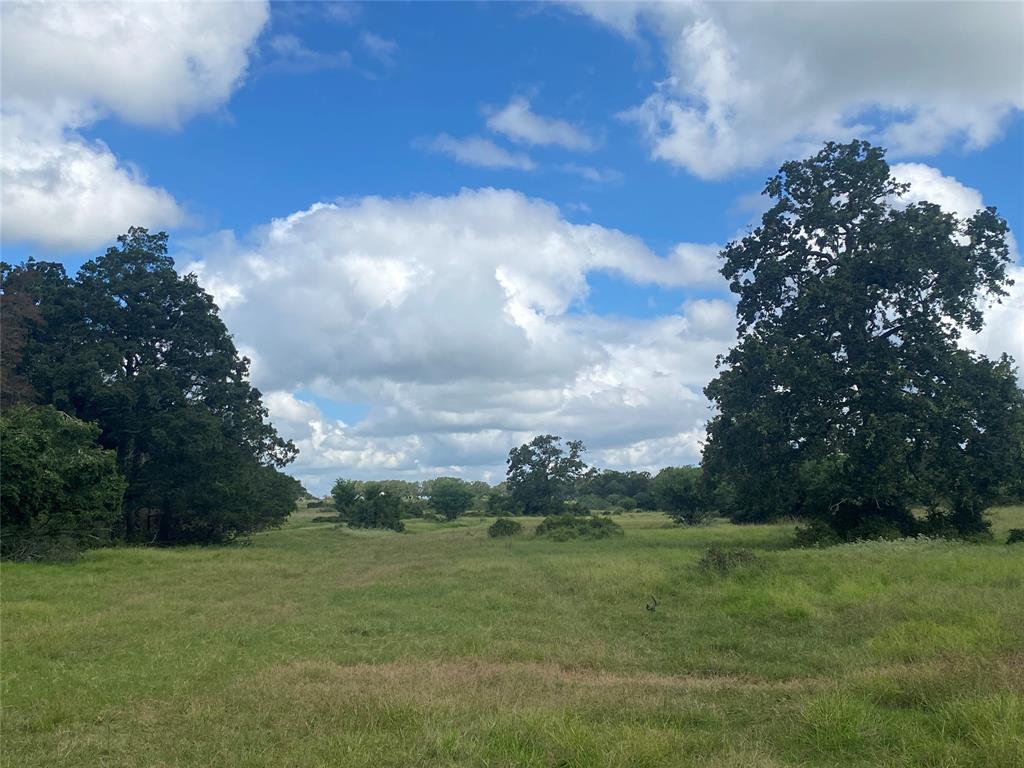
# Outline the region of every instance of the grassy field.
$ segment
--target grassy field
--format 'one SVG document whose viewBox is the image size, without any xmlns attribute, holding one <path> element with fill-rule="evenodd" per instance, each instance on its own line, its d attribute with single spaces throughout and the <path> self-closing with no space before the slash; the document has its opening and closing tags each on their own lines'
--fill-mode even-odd
<svg viewBox="0 0 1024 768">
<path fill-rule="evenodd" d="M 1024 545 L 1004 546 L 1006 528 L 1024 526 L 1024 506 L 996 514 L 997 543 L 989 545 L 919 542 L 857 544 L 817 551 L 789 549 L 789 526 L 675 528 L 655 514 L 624 515 L 624 538 L 595 542 L 549 543 L 525 534 L 510 540 L 488 540 L 485 520 L 465 519 L 453 524 L 413 522 L 407 534 L 348 531 L 298 515 L 284 529 L 257 536 L 252 546 L 174 550 L 127 548 L 92 552 L 75 565 L 2 565 L 2 766 L 594 766 L 966 766 L 1018 768 L 1024 764 Z M 704 574 L 695 564 L 711 544 L 753 548 L 758 562 L 724 575 Z M 654 613 L 644 607 L 651 593 L 661 602 Z"/>
</svg>

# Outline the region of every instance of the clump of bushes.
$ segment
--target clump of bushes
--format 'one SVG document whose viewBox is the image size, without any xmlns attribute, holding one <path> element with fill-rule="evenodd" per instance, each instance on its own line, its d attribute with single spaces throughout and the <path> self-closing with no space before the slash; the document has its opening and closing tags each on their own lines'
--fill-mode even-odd
<svg viewBox="0 0 1024 768">
<path fill-rule="evenodd" d="M 1010 529 L 1006 543 L 1009 545 L 1020 543 L 1024 543 L 1024 529 L 1014 528 L 1016 529 Z"/>
<path fill-rule="evenodd" d="M 803 548 L 821 548 L 833 546 L 839 544 L 842 540 L 833 528 L 820 520 L 811 520 L 805 525 L 795 528 L 794 537 L 796 546 Z"/>
<path fill-rule="evenodd" d="M 737 569 L 751 566 L 757 563 L 758 559 L 751 549 L 743 548 L 727 549 L 717 546 L 712 546 L 705 551 L 698 563 L 698 567 L 702 572 L 711 574 L 724 575 Z"/>
<path fill-rule="evenodd" d="M 567 514 L 547 516 L 535 531 L 536 535 L 558 541 L 566 541 L 579 539 L 592 540 L 602 539 L 624 535 L 620 524 L 606 517 L 597 518 L 589 516 Z"/>
<path fill-rule="evenodd" d="M 520 522 L 507 518 L 500 518 L 490 525 L 487 530 L 488 536 L 493 538 L 511 536 L 519 534 L 522 530 L 522 525 Z"/>
</svg>

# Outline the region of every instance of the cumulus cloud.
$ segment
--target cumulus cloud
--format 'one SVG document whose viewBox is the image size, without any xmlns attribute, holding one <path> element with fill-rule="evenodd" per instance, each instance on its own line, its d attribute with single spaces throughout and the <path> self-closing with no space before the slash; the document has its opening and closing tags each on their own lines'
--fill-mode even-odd
<svg viewBox="0 0 1024 768">
<path fill-rule="evenodd" d="M 490 130 L 503 135 L 514 141 L 531 145 L 550 146 L 558 146 L 569 150 L 590 151 L 596 147 L 594 140 L 578 127 L 564 120 L 544 117 L 533 112 L 528 100 L 522 97 L 515 97 L 505 107 L 491 113 L 487 119 L 487 125 Z"/>
<path fill-rule="evenodd" d="M 5 240 L 27 240 L 64 248 L 93 248 L 133 224 L 170 227 L 185 221 L 185 213 L 165 190 L 148 186 L 140 172 L 115 158 L 105 145 L 84 140 L 77 130 L 108 115 L 141 125 L 176 128 L 193 115 L 223 105 L 245 75 L 250 47 L 268 18 L 267 5 L 260 3 L 9 3 L 0 5 L 2 25 L 3 230 Z"/>
<path fill-rule="evenodd" d="M 461 164 L 493 169 L 514 169 L 530 171 L 536 168 L 534 161 L 524 153 L 512 152 L 483 137 L 473 136 L 458 138 L 443 133 L 432 139 L 420 139 L 415 143 L 432 151 L 448 155 Z"/>
<path fill-rule="evenodd" d="M 1021 44 L 1024 8 L 1020 3 L 826 3 L 609 3 L 581 4 L 576 7 L 625 36 L 637 38 L 641 28 L 652 30 L 663 47 L 668 75 L 642 103 L 622 115 L 637 125 L 650 144 L 652 155 L 704 178 L 719 178 L 737 170 L 804 155 L 827 139 L 870 138 L 903 155 L 928 155 L 953 143 L 970 149 L 984 147 L 1000 136 L 1009 116 L 1024 107 L 1024 48 Z"/>
<path fill-rule="evenodd" d="M 3 178 L 2 201 L 2 227 L 5 240 L 16 241 L 31 240 L 53 249 L 71 249 L 110 242 L 111 236 L 133 225 L 141 225 L 153 228 L 171 227 L 183 224 L 187 216 L 167 191 L 147 185 L 139 171 L 120 162 L 101 141 L 90 142 L 73 135 L 66 137 L 50 128 L 32 130 L 20 117 L 5 117 L 2 122 L 3 148 L 0 169 Z"/>
<path fill-rule="evenodd" d="M 240 241 L 229 233 L 193 242 L 177 260 L 213 292 L 241 347 L 253 356 L 253 379 L 264 391 L 281 394 L 267 400 L 273 416 L 282 418 L 305 451 L 295 472 L 306 478 L 314 475 L 458 472 L 474 476 L 499 471 L 510 447 L 544 430 L 585 439 L 599 462 L 612 463 L 637 441 L 661 439 L 659 457 L 675 445 L 674 462 L 697 460 L 696 442 L 687 436 L 700 431 L 708 409 L 700 390 L 713 374 L 714 358 L 731 340 L 735 323 L 723 278 L 712 282 L 704 262 L 718 250 L 715 246 L 682 244 L 661 256 L 627 234 L 591 224 L 571 225 L 555 205 L 506 190 L 480 189 L 449 197 L 369 198 L 315 206 L 273 222 Z M 646 320 L 592 316 L 579 309 L 588 292 L 588 276 L 599 270 L 622 280 L 720 296 L 690 301 L 668 316 Z M 312 401 L 287 394 L 301 390 L 326 399 L 369 404 L 369 412 L 356 424 L 345 424 L 325 417 Z"/>
</svg>

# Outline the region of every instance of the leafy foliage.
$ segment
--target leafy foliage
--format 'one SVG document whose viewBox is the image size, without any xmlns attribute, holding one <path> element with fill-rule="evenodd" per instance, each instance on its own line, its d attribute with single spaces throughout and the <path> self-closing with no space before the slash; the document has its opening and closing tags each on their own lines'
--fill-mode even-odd
<svg viewBox="0 0 1024 768">
<path fill-rule="evenodd" d="M 50 557 L 58 550 L 74 551 L 108 542 L 120 514 L 125 481 L 118 471 L 114 453 L 99 446 L 100 429 L 60 412 L 51 406 L 7 408 L 0 418 L 0 462 L 3 468 L 3 482 L 0 488 L 0 554 L 17 559 L 38 559 Z"/>
<path fill-rule="evenodd" d="M 361 495 L 360 485 L 355 481 L 338 478 L 331 489 L 331 496 L 339 517 L 346 520 L 348 519 Z"/>
<path fill-rule="evenodd" d="M 552 435 L 539 435 L 529 442 L 511 450 L 507 462 L 507 486 L 512 499 L 525 515 L 559 514 L 588 469 L 581 458 L 586 450 L 582 441 L 568 441 L 563 448 L 560 437 Z"/>
<path fill-rule="evenodd" d="M 260 393 L 248 383 L 249 360 L 239 356 L 210 295 L 201 289 L 194 275 L 179 276 L 167 251 L 167 235 L 133 228 L 102 256 L 83 265 L 75 279 L 69 279 L 60 265 L 32 261 L 5 272 L 5 287 L 13 283 L 32 292 L 43 322 L 33 324 L 15 373 L 27 378 L 42 401 L 101 427 L 100 443 L 116 452 L 118 468 L 127 481 L 120 533 L 129 541 L 154 541 L 165 544 L 220 541 L 279 523 L 290 512 L 302 490 L 298 483 L 277 471 L 298 453 L 293 444 L 280 438 L 269 421 Z"/>
<path fill-rule="evenodd" d="M 429 498 L 430 505 L 451 522 L 469 509 L 473 502 L 475 495 L 469 485 L 460 479 L 448 477 L 434 479 L 430 485 Z"/>
<path fill-rule="evenodd" d="M 1008 535 L 1006 543 L 1009 545 L 1020 543 L 1024 543 L 1024 529 L 1016 528 L 1008 530 Z"/>
<path fill-rule="evenodd" d="M 892 178 L 882 150 L 857 141 L 843 145 L 831 143 L 809 160 L 785 163 L 764 189 L 774 203 L 753 233 L 725 247 L 723 272 L 737 296 L 739 343 L 719 361 L 721 374 L 704 390 L 719 410 L 709 427 L 703 465 L 713 481 L 735 487 L 733 520 L 762 520 L 788 515 L 820 519 L 845 537 L 871 518 L 880 518 L 906 535 L 917 530 L 910 506 L 923 503 L 933 521 L 942 520 L 964 534 L 984 529 L 983 511 L 1024 465 L 1024 400 L 1010 359 L 990 360 L 956 345 L 964 329 L 975 331 L 983 326 L 979 296 L 997 299 L 1006 294 L 1008 254 L 1006 222 L 990 207 L 962 220 L 928 202 L 903 205 L 898 199 L 907 189 Z"/>
<path fill-rule="evenodd" d="M 546 517 L 534 531 L 537 536 L 549 538 L 556 541 L 566 541 L 578 539 L 592 540 L 609 538 L 615 536 L 621 536 L 624 532 L 619 524 L 607 517 L 594 517 L 572 514 L 563 514 Z"/>
<path fill-rule="evenodd" d="M 398 532 L 404 531 L 405 527 L 401 517 L 401 497 L 382 483 L 368 482 L 363 485 L 361 495 L 352 506 L 346 519 L 351 527 L 388 529 Z"/>
<path fill-rule="evenodd" d="M 698 467 L 668 467 L 660 471 L 652 482 L 652 491 L 659 508 L 676 522 L 688 525 L 694 525 L 706 523 L 710 520 L 712 512 L 709 506 L 703 483 L 702 470 Z"/>
<path fill-rule="evenodd" d="M 488 536 L 492 538 L 512 536 L 518 534 L 522 531 L 523 527 L 520 522 L 507 518 L 500 518 L 490 525 L 487 530 Z"/>
</svg>

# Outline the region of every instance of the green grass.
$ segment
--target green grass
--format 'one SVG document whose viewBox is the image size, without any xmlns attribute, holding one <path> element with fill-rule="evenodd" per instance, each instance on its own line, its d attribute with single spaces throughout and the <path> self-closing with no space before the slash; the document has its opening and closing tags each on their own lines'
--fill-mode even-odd
<svg viewBox="0 0 1024 768">
<path fill-rule="evenodd" d="M 488 519 L 463 519 L 451 524 L 411 521 L 408 534 L 355 531 L 309 522 L 319 509 L 298 515 L 284 529 L 257 536 L 252 546 L 163 550 L 125 548 L 91 552 L 75 565 L 2 564 L 2 766 L 586 766 L 975 766 L 1024 766 L 1024 545 L 1004 546 L 1006 528 L 1024 526 L 1024 506 L 999 510 L 994 545 L 912 542 L 858 544 L 823 550 L 790 550 L 791 525 L 678 529 L 656 514 L 621 515 L 625 537 L 600 541 L 547 542 L 525 534 L 509 539 L 488 539 Z M 712 544 L 753 549 L 757 560 L 722 575 L 702 572 L 696 562 Z M 644 607 L 653 593 L 661 603 L 654 613 Z"/>
</svg>

